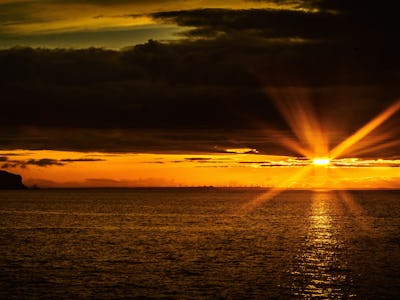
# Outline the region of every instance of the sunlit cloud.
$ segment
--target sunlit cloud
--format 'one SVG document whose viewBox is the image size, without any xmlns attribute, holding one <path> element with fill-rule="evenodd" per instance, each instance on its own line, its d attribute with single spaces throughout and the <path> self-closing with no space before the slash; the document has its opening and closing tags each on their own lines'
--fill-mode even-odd
<svg viewBox="0 0 400 300">
<path fill-rule="evenodd" d="M 252 153 L 254 154 L 259 153 L 256 149 L 246 148 L 235 148 L 233 149 L 228 149 L 224 150 L 228 153 L 247 154 Z"/>
<path fill-rule="evenodd" d="M 161 11 L 184 10 L 204 7 L 215 8 L 243 9 L 256 8 L 293 9 L 299 9 L 298 6 L 288 3 L 280 3 L 272 1 L 254 2 L 238 0 L 236 1 L 200 1 L 171 1 L 169 0 L 153 1 L 42 1 L 23 1 L 13 0 L 0 3 L 0 8 L 5 12 L 3 18 L 4 31 L 10 34 L 37 34 L 53 32 L 80 31 L 124 28 L 134 26 L 140 26 L 160 23 L 150 16 L 153 13 Z"/>
</svg>

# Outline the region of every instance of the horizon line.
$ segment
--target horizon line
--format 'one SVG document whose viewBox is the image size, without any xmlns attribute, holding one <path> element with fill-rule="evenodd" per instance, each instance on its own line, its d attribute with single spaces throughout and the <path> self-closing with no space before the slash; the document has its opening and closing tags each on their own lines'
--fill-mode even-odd
<svg viewBox="0 0 400 300">
<path fill-rule="evenodd" d="M 69 189 L 71 190 L 98 189 L 136 189 L 198 189 L 245 189 L 264 190 L 275 189 L 283 191 L 360 191 L 375 190 L 400 191 L 400 187 L 362 187 L 340 188 L 316 187 L 298 188 L 300 187 L 292 188 L 283 187 L 279 188 L 274 187 L 252 186 L 219 186 L 205 185 L 203 186 L 136 186 L 116 187 L 108 186 L 98 187 L 92 186 L 70 187 L 51 187 L 29 186 L 25 190 L 63 190 Z"/>
</svg>

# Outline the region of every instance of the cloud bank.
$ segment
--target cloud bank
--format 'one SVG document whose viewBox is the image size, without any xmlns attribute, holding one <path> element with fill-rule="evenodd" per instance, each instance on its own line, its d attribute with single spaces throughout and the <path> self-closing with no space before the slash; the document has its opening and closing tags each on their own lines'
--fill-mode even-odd
<svg viewBox="0 0 400 300">
<path fill-rule="evenodd" d="M 172 152 L 209 153 L 231 148 L 250 148 L 265 153 L 295 155 L 275 143 L 279 135 L 290 136 L 290 129 L 271 100 L 271 89 L 288 96 L 281 101 L 291 101 L 291 97 L 301 97 L 312 103 L 321 124 L 333 145 L 352 133 L 397 99 L 400 95 L 398 84 L 400 78 L 399 43 L 395 36 L 396 21 L 393 8 L 374 1 L 252 1 L 256 8 L 234 6 L 230 9 L 211 1 L 208 8 L 189 6 L 161 6 L 164 2 L 151 2 L 158 5 L 158 9 L 148 8 L 138 15 L 149 18 L 158 24 L 177 27 L 183 32 L 178 41 L 163 43 L 152 40 L 120 51 L 92 48 L 79 50 L 15 48 L 0 51 L 2 107 L 0 149 L 41 149 L 118 152 Z M 393 147 L 362 155 L 391 157 L 398 154 L 399 127 L 397 114 L 371 135 L 381 136 L 386 132 L 391 132 L 380 142 L 391 143 Z M 25 23 L 30 13 L 23 15 L 25 2 L 17 3 L 10 0 L 8 10 L 12 6 L 15 19 Z M 75 4 L 106 6 L 114 16 L 113 8 L 128 2 L 74 1 Z M 135 19 L 138 14 L 128 10 L 118 18 Z M 0 18 L 4 22 L 10 22 L 3 13 Z M 52 5 L 61 5 L 59 1 L 51 1 Z M 259 6 L 275 4 L 275 8 Z"/>
</svg>

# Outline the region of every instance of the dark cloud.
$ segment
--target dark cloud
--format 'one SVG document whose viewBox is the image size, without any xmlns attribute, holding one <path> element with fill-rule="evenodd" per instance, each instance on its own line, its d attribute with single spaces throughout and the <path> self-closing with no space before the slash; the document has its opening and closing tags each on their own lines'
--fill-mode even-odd
<svg viewBox="0 0 400 300">
<path fill-rule="evenodd" d="M 210 158 L 198 157 L 188 157 L 190 158 L 185 158 L 186 161 L 191 161 L 202 162 L 206 162 L 210 160 Z"/>
<path fill-rule="evenodd" d="M 43 159 L 30 159 L 26 161 L 23 161 L 22 164 L 24 166 L 32 165 L 41 167 L 56 166 L 60 166 L 65 165 L 59 161 L 54 159 L 49 159 L 45 158 Z"/>
<path fill-rule="evenodd" d="M 274 144 L 273 137 L 267 136 L 260 131 L 247 129 L 243 130 L 211 129 L 213 130 L 202 129 L 154 129 L 150 130 L 140 129 L 116 129 L 110 130 L 86 128 L 77 129 L 61 128 L 49 128 L 42 127 L 38 128 L 28 128 L 22 129 L 16 133 L 5 133 L 0 140 L 0 143 L 5 147 L 12 149 L 17 149 L 23 147 L 38 150 L 45 148 L 50 149 L 67 150 L 76 150 L 90 152 L 96 151 L 117 152 L 162 153 L 227 153 L 225 149 L 238 148 L 246 148 L 250 146 L 263 152 L 267 150 L 274 153 L 279 152 L 280 147 Z"/>
<path fill-rule="evenodd" d="M 396 32 L 396 14 L 394 9 L 388 5 L 379 5 L 375 2 L 363 1 L 308 1 L 301 5 L 310 8 L 318 8 L 318 11 L 287 10 L 269 9 L 248 9 L 244 10 L 222 9 L 200 9 L 160 12 L 152 14 L 154 18 L 177 24 L 181 26 L 193 27 L 196 29 L 190 29 L 185 33 L 190 36 L 216 36 L 222 34 L 233 35 L 243 31 L 246 35 L 255 35 L 267 38 L 298 38 L 327 42 L 343 42 L 355 44 L 362 42 L 369 44 L 378 42 L 393 43 L 393 38 Z"/>
<path fill-rule="evenodd" d="M 390 1 L 366 0 L 350 0 L 352 1 L 344 0 L 337 0 L 333 1 L 327 0 L 313 0 L 309 1 L 303 1 L 301 6 L 313 8 L 318 8 L 323 11 L 334 12 L 343 14 L 354 15 L 370 15 L 369 19 L 374 20 L 381 15 L 392 16 L 396 15 L 396 12 L 393 11 L 393 7 Z M 372 18 L 371 16 L 371 11 L 375 14 Z"/>
<path fill-rule="evenodd" d="M 39 159 L 17 160 L 10 160 L 6 158 L 5 160 L 0 160 L 1 161 L 5 161 L 5 163 L 1 167 L 5 169 L 18 167 L 25 168 L 29 166 L 47 167 L 54 166 L 64 166 L 65 164 L 77 162 L 90 162 L 105 161 L 102 159 L 93 159 L 89 158 L 75 159 L 53 159 L 45 158 Z"/>
<path fill-rule="evenodd" d="M 361 65 L 348 62 L 349 69 L 345 68 L 340 61 L 346 57 L 332 55 L 332 59 L 325 59 L 311 46 L 249 44 L 241 46 L 239 42 L 218 40 L 212 41 L 183 42 L 176 44 L 161 44 L 153 41 L 121 52 L 97 49 L 75 50 L 12 49 L 0 51 L 0 64 L 2 68 L 0 87 L 3 93 L 3 114 L 0 120 L 0 145 L 2 149 L 45 149 L 128 152 L 222 152 L 230 148 L 249 148 L 264 152 L 294 154 L 274 145 L 276 138 L 262 132 L 266 128 L 288 131 L 287 126 L 265 91 L 265 87 L 277 89 L 299 89 L 298 95 L 308 95 L 327 128 L 335 128 L 338 132 L 333 139 L 333 144 L 354 131 L 390 104 L 399 94 L 399 89 L 390 70 L 375 68 L 373 63 Z M 328 48 L 316 47 L 328 56 Z"/>
<path fill-rule="evenodd" d="M 298 2 L 299 7 L 312 6 L 316 11 L 199 9 L 156 13 L 151 16 L 159 21 L 190 27 L 186 39 L 166 44 L 152 41 L 119 51 L 90 48 L 81 50 L 16 48 L 0 51 L 0 86 L 2 93 L 2 117 L 0 121 L 0 149 L 56 149 L 89 151 L 175 153 L 185 152 L 196 153 L 224 152 L 230 148 L 242 148 L 257 149 L 260 153 L 295 154 L 277 145 L 279 137 L 265 132 L 265 128 L 288 134 L 289 128 L 272 102 L 268 91 L 272 89 L 292 90 L 291 96 L 306 96 L 311 103 L 323 127 L 329 129 L 332 146 L 355 131 L 400 96 L 400 74 L 399 45 L 394 33 L 395 24 L 390 6 L 380 5 L 371 17 L 366 14 L 377 6 L 375 2 L 345 1 Z M 399 138 L 397 114 L 382 128 L 391 129 L 390 142 Z M 381 156 L 397 154 L 398 146 L 379 152 Z"/>
<path fill-rule="evenodd" d="M 61 159 L 58 161 L 63 162 L 69 163 L 74 162 L 93 162 L 104 161 L 104 159 L 100 159 L 86 158 L 82 158 L 80 159 Z"/>
<path fill-rule="evenodd" d="M 25 168 L 28 166 L 37 166 L 41 167 L 58 166 L 63 166 L 64 164 L 57 160 L 53 159 L 43 158 L 45 159 L 39 159 L 19 160 L 7 160 L 7 162 L 1 166 L 5 169 L 9 168 L 13 168 L 18 167 Z"/>
<path fill-rule="evenodd" d="M 0 155 L 7 157 L 12 156 L 10 157 L 16 156 L 20 156 L 28 154 L 29 152 L 27 151 L 26 153 L 22 153 L 8 152 L 1 152 Z"/>
<path fill-rule="evenodd" d="M 152 14 L 155 19 L 160 19 L 169 22 L 175 23 L 181 26 L 192 27 L 197 28 L 186 31 L 187 36 L 217 36 L 222 33 L 230 35 L 237 34 L 242 30 L 247 35 L 253 35 L 271 38 L 301 38 L 308 39 L 315 38 L 324 39 L 331 35 L 348 34 L 348 31 L 343 30 L 342 25 L 337 23 L 337 17 L 331 14 L 322 12 L 318 13 L 290 10 L 262 9 L 232 10 L 234 9 L 196 9 L 194 10 L 188 10 L 161 12 Z"/>
<path fill-rule="evenodd" d="M 362 81 L 368 80 L 379 81 L 398 78 L 399 62 L 397 54 L 400 49 L 400 43 L 395 39 L 397 28 L 396 10 L 391 5 L 380 5 L 375 1 L 304 1 L 298 6 L 319 9 L 312 12 L 299 10 L 255 9 L 242 10 L 224 9 L 201 9 L 161 12 L 151 15 L 156 19 L 189 27 L 185 34 L 190 37 L 214 37 L 224 40 L 226 44 L 233 41 L 239 41 L 243 46 L 242 51 L 258 55 L 254 60 L 260 63 L 262 67 L 275 75 L 277 66 L 271 65 L 271 61 L 275 61 L 290 77 L 301 78 L 301 71 L 308 67 L 307 75 L 305 80 L 313 80 L 320 75 L 324 78 L 329 71 L 333 71 L 336 77 L 338 71 L 351 75 L 354 79 L 342 78 L 348 83 L 353 82 L 357 78 Z M 382 76 L 376 76 L 380 70 Z"/>
</svg>

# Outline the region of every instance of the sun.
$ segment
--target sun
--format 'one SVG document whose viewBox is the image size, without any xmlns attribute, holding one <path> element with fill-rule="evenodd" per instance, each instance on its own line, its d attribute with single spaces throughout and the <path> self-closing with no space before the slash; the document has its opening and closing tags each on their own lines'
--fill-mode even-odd
<svg viewBox="0 0 400 300">
<path fill-rule="evenodd" d="M 318 166 L 326 166 L 330 164 L 330 159 L 328 158 L 322 157 L 324 158 L 315 158 L 312 160 L 312 164 Z"/>
</svg>

